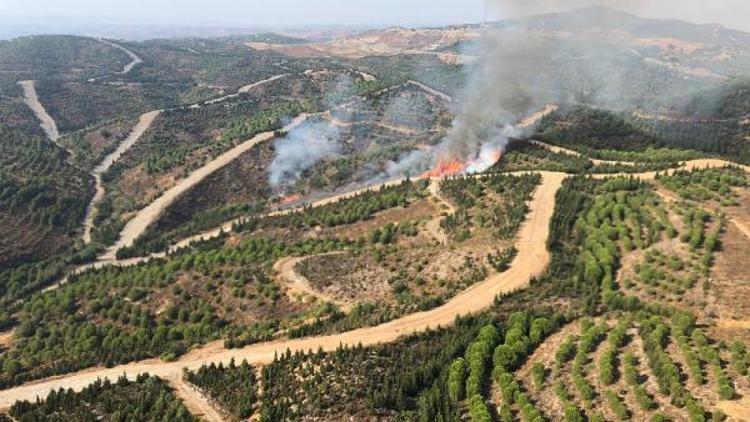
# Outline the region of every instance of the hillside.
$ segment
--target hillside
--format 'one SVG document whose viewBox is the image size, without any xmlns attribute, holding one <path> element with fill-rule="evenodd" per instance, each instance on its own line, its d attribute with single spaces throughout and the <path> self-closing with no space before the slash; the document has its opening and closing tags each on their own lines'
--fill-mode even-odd
<svg viewBox="0 0 750 422">
<path fill-rule="evenodd" d="M 160 39 L 139 42 L 66 36 L 35 36 L 0 42 L 0 421 L 86 420 L 333 421 L 743 421 L 750 415 L 750 312 L 745 264 L 750 254 L 750 35 L 716 26 L 642 18 L 601 6 L 482 25 L 352 31 L 320 40 L 314 29 L 284 32 L 218 38 Z"/>
</svg>

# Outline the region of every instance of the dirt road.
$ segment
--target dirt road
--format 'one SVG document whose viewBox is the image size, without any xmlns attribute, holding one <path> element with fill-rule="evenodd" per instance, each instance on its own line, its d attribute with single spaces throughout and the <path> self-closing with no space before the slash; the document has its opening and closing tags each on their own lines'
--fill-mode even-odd
<svg viewBox="0 0 750 422">
<path fill-rule="evenodd" d="M 428 93 L 438 97 L 448 102 L 454 102 L 454 98 L 447 94 L 429 86 L 423 83 L 413 80 L 408 80 L 407 83 L 416 86 L 421 89 Z"/>
<path fill-rule="evenodd" d="M 247 218 L 240 217 L 224 223 L 220 226 L 186 238 L 170 246 L 168 252 L 175 252 L 180 249 L 188 246 L 193 243 L 199 242 L 215 238 L 219 236 L 223 233 L 229 233 L 234 225 L 246 219 Z M 396 179 L 344 193 L 334 195 L 306 204 L 307 207 L 316 208 L 328 205 L 357 196 L 369 191 L 376 191 L 380 189 L 398 185 L 406 179 Z M 296 207 L 290 209 L 280 210 L 272 212 L 259 216 L 259 218 L 263 218 L 286 215 L 298 211 L 303 207 Z"/>
<path fill-rule="evenodd" d="M 37 117 L 40 122 L 40 125 L 50 141 L 67 150 L 67 149 L 58 143 L 60 135 L 55 121 L 47 112 L 46 110 L 39 100 L 35 87 L 35 81 L 29 80 L 25 80 L 17 82 L 23 88 L 24 94 L 24 101 Z"/>
<path fill-rule="evenodd" d="M 480 283 L 476 284 L 434 310 L 411 314 L 379 326 L 362 328 L 348 332 L 334 335 L 277 341 L 252 345 L 242 349 L 228 350 L 223 348 L 222 342 L 215 342 L 193 351 L 174 362 L 166 363 L 156 358 L 110 368 L 94 368 L 67 375 L 36 381 L 0 392 L 0 409 L 7 408 L 17 400 L 33 400 L 38 396 L 46 396 L 52 389 L 69 388 L 79 390 L 99 378 L 115 379 L 124 373 L 131 377 L 146 372 L 168 379 L 182 372 L 182 368 L 194 369 L 211 362 L 228 362 L 234 358 L 237 362 L 245 359 L 252 363 L 264 364 L 272 361 L 275 355 L 288 349 L 293 351 L 322 350 L 334 350 L 342 344 L 349 345 L 361 344 L 365 346 L 394 341 L 400 337 L 440 326 L 450 326 L 457 316 L 480 312 L 491 306 L 496 296 L 526 287 L 532 277 L 540 275 L 545 269 L 550 259 L 550 255 L 546 248 L 550 222 L 555 206 L 555 196 L 567 175 L 561 173 L 539 172 L 543 177 L 541 185 L 537 188 L 529 205 L 530 211 L 519 232 L 516 247 L 519 252 L 508 271 L 495 275 Z M 723 166 L 728 163 L 719 160 L 697 160 L 685 164 L 685 168 L 702 168 L 708 166 Z M 318 206 L 354 195 L 350 193 L 320 200 Z M 644 179 L 653 178 L 653 173 L 634 175 Z"/>
<path fill-rule="evenodd" d="M 15 335 L 15 329 L 13 329 L 8 331 L 2 332 L 0 332 L 0 349 L 10 347 L 13 343 Z"/>
<path fill-rule="evenodd" d="M 675 168 L 667 170 L 646 172 L 642 173 L 626 173 L 604 174 L 595 174 L 591 176 L 596 179 L 603 179 L 611 177 L 631 177 L 646 181 L 651 181 L 656 179 L 657 175 L 672 175 L 679 171 L 689 171 L 713 168 L 723 168 L 728 166 L 732 166 L 740 169 L 746 172 L 750 172 L 750 166 L 740 165 L 719 159 L 696 159 L 685 161 L 679 166 Z"/>
<path fill-rule="evenodd" d="M 38 396 L 46 396 L 52 389 L 69 388 L 79 390 L 99 378 L 115 379 L 124 373 L 131 377 L 146 372 L 169 379 L 181 374 L 182 368 L 195 369 L 206 363 L 215 362 L 227 363 L 233 358 L 237 361 L 247 360 L 251 363 L 270 363 L 276 354 L 287 350 L 302 351 L 321 349 L 331 351 L 342 345 L 372 345 L 394 341 L 400 337 L 440 326 L 451 326 L 457 316 L 480 312 L 493 305 L 495 296 L 526 287 L 532 276 L 538 276 L 544 271 L 550 259 L 550 255 L 546 248 L 546 241 L 549 234 L 549 225 L 555 206 L 555 196 L 566 175 L 559 173 L 542 172 L 543 181 L 534 193 L 527 219 L 520 229 L 516 245 L 518 253 L 510 269 L 503 273 L 497 274 L 480 283 L 474 285 L 439 307 L 429 311 L 415 313 L 375 327 L 368 327 L 334 335 L 262 343 L 235 350 L 224 349 L 220 341 L 195 350 L 176 361 L 169 363 L 154 359 L 108 368 L 94 368 L 76 373 L 33 382 L 0 392 L 0 409 L 5 409 L 18 400 L 33 400 Z"/>
<path fill-rule="evenodd" d="M 83 225 L 84 229 L 83 239 L 86 244 L 91 243 L 91 232 L 93 228 L 93 223 L 98 211 L 98 205 L 104 197 L 105 193 L 102 178 L 102 174 L 106 173 L 113 164 L 141 138 L 161 112 L 157 110 L 141 115 L 138 122 L 126 139 L 111 153 L 104 158 L 93 170 L 91 173 L 95 180 L 96 189 L 95 194 L 88 206 Z"/>
<path fill-rule="evenodd" d="M 199 391 L 196 387 L 184 380 L 181 375 L 167 379 L 171 387 L 174 388 L 176 396 L 182 401 L 185 406 L 193 416 L 209 422 L 223 422 L 226 420 L 218 409 L 217 410 L 204 394 Z"/>
<path fill-rule="evenodd" d="M 432 180 L 430 183 L 429 190 L 432 196 L 445 205 L 447 211 L 443 213 L 440 213 L 426 224 L 426 230 L 437 240 L 443 245 L 447 245 L 449 242 L 449 238 L 445 231 L 441 226 L 441 222 L 446 215 L 452 215 L 456 213 L 457 208 L 441 194 L 439 187 L 440 183 L 439 180 Z"/>
<path fill-rule="evenodd" d="M 370 126 L 384 129 L 406 135 L 416 135 L 431 132 L 436 132 L 433 130 L 421 130 L 379 122 L 380 121 L 360 121 L 356 122 L 352 121 L 345 121 L 334 117 L 329 113 L 324 113 L 322 117 L 329 121 L 331 125 L 338 127 L 349 129 L 358 125 L 363 126 Z"/>
<path fill-rule="evenodd" d="M 230 99 L 235 98 L 241 95 L 241 94 L 250 92 L 254 88 L 270 83 L 274 81 L 288 77 L 291 74 L 281 74 L 250 84 L 243 86 L 238 89 L 237 93 L 228 95 L 204 102 L 208 105 L 220 103 Z M 190 107 L 192 108 L 198 108 L 201 106 L 196 104 Z"/>
<path fill-rule="evenodd" d="M 289 296 L 297 295 L 308 296 L 318 299 L 323 302 L 328 302 L 334 304 L 345 313 L 351 310 L 351 305 L 347 303 L 340 301 L 326 294 L 315 289 L 310 283 L 308 279 L 297 271 L 296 265 L 307 259 L 329 255 L 340 254 L 340 252 L 300 257 L 285 257 L 278 260 L 272 267 L 276 272 L 281 280 L 281 285 L 287 287 Z"/>
<path fill-rule="evenodd" d="M 579 152 L 568 149 L 562 147 L 551 145 L 540 141 L 532 140 L 528 142 L 548 150 L 554 153 L 578 157 L 582 157 Z M 602 160 L 598 159 L 589 159 L 590 162 L 595 165 L 614 165 L 635 166 L 635 162 L 623 161 Z"/>
<path fill-rule="evenodd" d="M 119 44 L 103 39 L 99 39 L 98 41 L 111 47 L 116 48 L 124 52 L 131 58 L 131 62 L 125 65 L 123 69 L 119 74 L 122 75 L 129 73 L 133 68 L 139 64 L 143 63 L 143 60 L 133 52 Z"/>
<path fill-rule="evenodd" d="M 129 220 L 121 232 L 118 241 L 107 250 L 98 260 L 111 261 L 115 259 L 117 251 L 125 247 L 131 246 L 137 238 L 141 236 L 150 225 L 155 222 L 172 203 L 184 193 L 188 191 L 213 173 L 227 165 L 260 143 L 274 139 L 277 131 L 270 131 L 261 133 L 229 150 L 190 174 L 138 212 L 135 217 Z M 289 132 L 307 120 L 309 114 L 301 114 L 279 132 Z"/>
<path fill-rule="evenodd" d="M 166 251 L 151 254 L 147 256 L 116 260 L 115 255 L 110 253 L 100 256 L 97 261 L 79 266 L 58 282 L 45 288 L 42 292 L 51 291 L 65 284 L 72 275 L 76 275 L 88 270 L 99 269 L 109 266 L 127 267 L 141 264 L 154 259 L 166 257 L 168 253 L 173 253 L 194 243 L 212 239 L 218 237 L 223 233 L 231 232 L 234 224 L 241 222 L 245 218 L 238 218 L 223 224 L 219 227 L 188 237 L 169 246 Z M 376 191 L 383 187 L 393 186 L 402 183 L 404 179 L 398 179 L 356 190 L 324 198 L 304 206 L 314 208 L 320 207 L 359 195 L 369 191 Z M 303 206 L 293 208 L 276 211 L 259 216 L 259 218 L 265 218 L 290 214 L 301 210 Z"/>
</svg>

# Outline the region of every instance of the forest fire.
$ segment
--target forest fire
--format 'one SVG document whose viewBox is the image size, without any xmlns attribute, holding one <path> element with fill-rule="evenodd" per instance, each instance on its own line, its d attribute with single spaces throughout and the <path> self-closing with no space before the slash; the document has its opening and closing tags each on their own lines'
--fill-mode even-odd
<svg viewBox="0 0 750 422">
<path fill-rule="evenodd" d="M 439 160 L 435 168 L 424 173 L 421 177 L 426 179 L 439 178 L 443 178 L 463 174 L 470 174 L 479 173 L 485 171 L 501 160 L 502 156 L 502 150 L 498 148 L 483 149 L 477 158 L 470 160 L 465 163 L 456 158 L 444 158 Z"/>
<path fill-rule="evenodd" d="M 302 199 L 302 196 L 298 194 L 294 194 L 283 197 L 279 201 L 279 205 L 283 206 L 285 205 L 289 205 L 298 202 Z"/>
<path fill-rule="evenodd" d="M 426 172 L 421 177 L 427 179 L 438 178 L 442 178 L 459 174 L 463 172 L 466 168 L 465 164 L 460 161 L 456 158 L 440 159 L 435 168 Z"/>
</svg>

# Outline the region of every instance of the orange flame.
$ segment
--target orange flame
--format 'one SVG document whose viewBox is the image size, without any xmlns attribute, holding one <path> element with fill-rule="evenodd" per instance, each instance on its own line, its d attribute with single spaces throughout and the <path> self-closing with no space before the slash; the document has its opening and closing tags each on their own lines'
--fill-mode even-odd
<svg viewBox="0 0 750 422">
<path fill-rule="evenodd" d="M 464 163 L 457 158 L 453 157 L 444 158 L 439 161 L 435 168 L 426 172 L 421 177 L 425 179 L 442 178 L 453 176 L 464 173 L 480 173 L 490 168 L 502 159 L 503 151 L 500 149 L 490 151 L 481 153 L 477 158 L 468 161 Z"/>
<path fill-rule="evenodd" d="M 438 178 L 442 178 L 459 174 L 463 172 L 466 168 L 465 164 L 456 158 L 450 158 L 448 159 L 441 159 L 438 163 L 435 168 L 426 172 L 421 177 L 427 179 Z"/>
<path fill-rule="evenodd" d="M 287 196 L 280 199 L 279 204 L 280 205 L 287 205 L 292 204 L 298 202 L 303 198 L 300 194 L 293 194 Z"/>
</svg>

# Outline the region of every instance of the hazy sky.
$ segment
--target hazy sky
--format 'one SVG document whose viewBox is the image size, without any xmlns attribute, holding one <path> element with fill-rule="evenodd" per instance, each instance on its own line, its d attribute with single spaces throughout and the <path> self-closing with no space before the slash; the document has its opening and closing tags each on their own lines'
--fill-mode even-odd
<svg viewBox="0 0 750 422">
<path fill-rule="evenodd" d="M 485 0 L 0 0 L 0 15 L 103 17 L 115 18 L 125 23 L 193 24 L 228 24 L 244 26 L 265 25 L 337 24 L 385 24 L 422 25 L 426 24 L 476 22 L 482 19 Z M 717 22 L 733 28 L 750 30 L 750 0 L 599 0 L 645 16 L 678 18 L 700 23 Z M 507 17 L 510 13 L 546 11 L 584 5 L 595 1 L 589 0 L 486 0 L 500 6 L 500 11 L 492 14 L 494 18 Z"/>
</svg>

